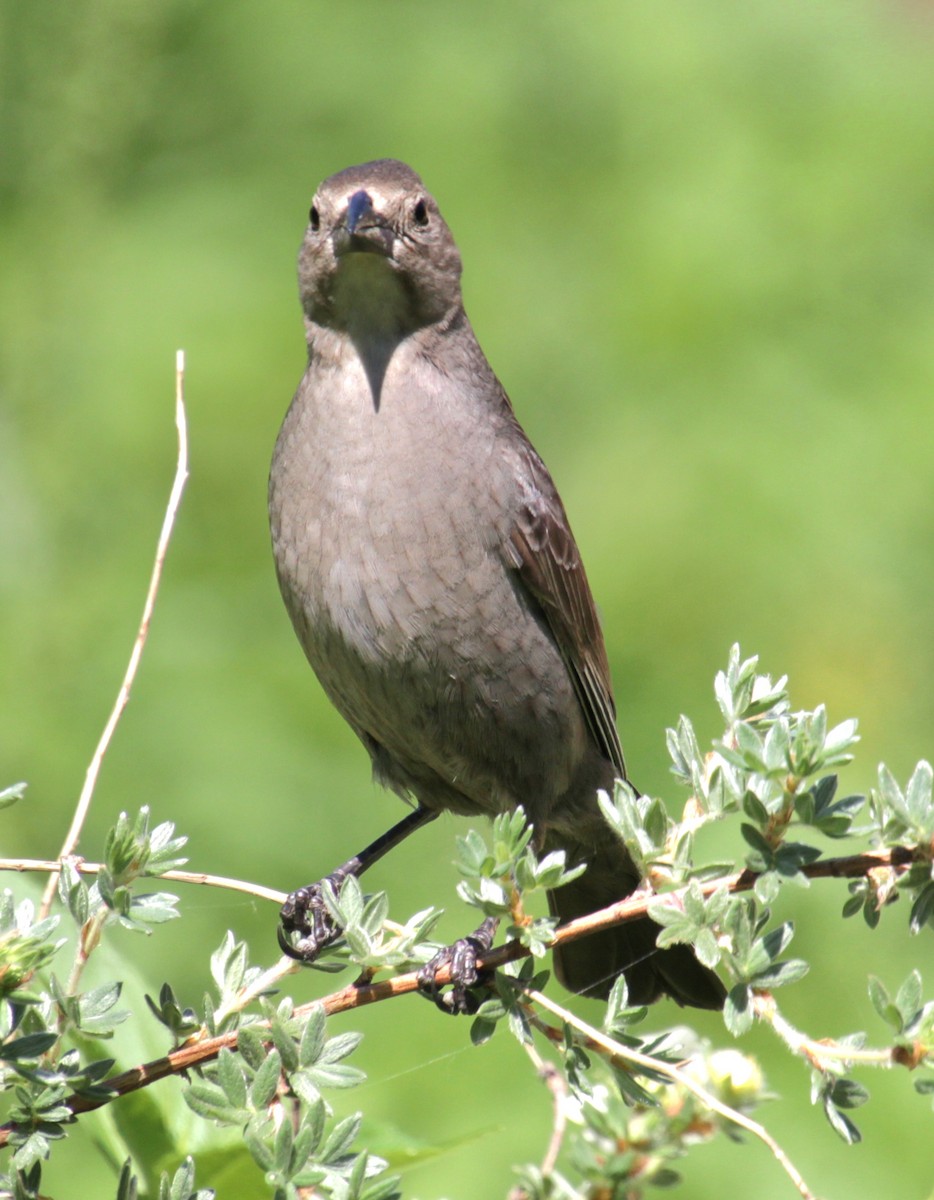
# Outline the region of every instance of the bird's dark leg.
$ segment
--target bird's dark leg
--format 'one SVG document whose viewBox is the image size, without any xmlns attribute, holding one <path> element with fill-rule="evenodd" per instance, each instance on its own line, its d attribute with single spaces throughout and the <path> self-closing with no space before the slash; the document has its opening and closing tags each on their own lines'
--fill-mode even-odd
<svg viewBox="0 0 934 1200">
<path fill-rule="evenodd" d="M 480 1002 L 470 989 L 482 979 L 477 967 L 477 960 L 490 949 L 499 923 L 498 918 L 488 916 L 474 933 L 441 950 L 426 964 L 418 972 L 419 989 L 432 1000 L 443 1011 L 453 1014 L 471 1014 L 477 1010 Z M 436 981 L 436 974 L 444 967 L 450 967 L 451 992 L 442 994 L 442 985 Z"/>
<path fill-rule="evenodd" d="M 300 962 L 311 963 L 330 944 L 340 936 L 340 931 L 327 908 L 323 897 L 322 884 L 328 881 L 337 893 L 343 881 L 350 875 L 358 877 L 410 834 L 435 818 L 438 812 L 422 807 L 418 807 L 359 853 L 332 872 L 325 879 L 298 889 L 289 895 L 280 911 L 280 924 L 277 932 L 280 946 L 284 954 Z M 292 934 L 299 934 L 293 942 Z"/>
</svg>

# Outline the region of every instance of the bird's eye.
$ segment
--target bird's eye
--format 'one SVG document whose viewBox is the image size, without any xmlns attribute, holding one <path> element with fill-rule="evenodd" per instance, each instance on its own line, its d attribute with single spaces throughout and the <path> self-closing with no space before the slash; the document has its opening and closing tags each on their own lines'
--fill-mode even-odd
<svg viewBox="0 0 934 1200">
<path fill-rule="evenodd" d="M 313 205 L 310 210 L 309 217 L 310 226 L 313 232 L 317 232 L 320 227 L 320 216 L 317 207 Z"/>
<path fill-rule="evenodd" d="M 414 220 L 418 226 L 425 228 L 429 223 L 429 218 L 426 204 L 424 200 L 420 199 L 416 204 L 413 211 Z"/>
</svg>

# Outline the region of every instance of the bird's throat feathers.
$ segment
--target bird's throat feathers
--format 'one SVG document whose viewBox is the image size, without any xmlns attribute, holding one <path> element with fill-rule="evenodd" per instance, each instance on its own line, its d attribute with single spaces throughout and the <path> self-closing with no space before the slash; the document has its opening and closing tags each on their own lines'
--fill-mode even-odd
<svg viewBox="0 0 934 1200">
<path fill-rule="evenodd" d="M 371 339 L 396 340 L 415 327 L 411 293 L 405 286 L 403 278 L 385 257 L 359 253 L 348 256 L 342 263 L 334 278 L 332 294 L 332 325 L 358 338 L 364 334 Z"/>
</svg>

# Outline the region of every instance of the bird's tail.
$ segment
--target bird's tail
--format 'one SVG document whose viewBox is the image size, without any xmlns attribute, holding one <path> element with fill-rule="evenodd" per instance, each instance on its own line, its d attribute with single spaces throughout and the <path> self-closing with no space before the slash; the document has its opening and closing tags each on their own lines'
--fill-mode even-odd
<svg viewBox="0 0 934 1200">
<path fill-rule="evenodd" d="M 643 918 L 566 944 L 554 950 L 554 965 L 557 978 L 568 990 L 595 998 L 606 998 L 619 974 L 625 974 L 631 1006 L 649 1004 L 666 994 L 679 1004 L 705 1009 L 721 1009 L 726 995 L 725 987 L 713 972 L 699 963 L 689 946 L 677 945 L 659 951 L 656 947 L 657 924 Z M 549 894 L 549 907 L 562 923 L 606 907 L 631 893 L 640 881 L 625 847 L 606 829 L 606 842 L 598 848 L 575 856 L 572 849 L 568 855 L 569 866 L 582 859 L 588 862 L 587 870 L 574 881 Z"/>
</svg>

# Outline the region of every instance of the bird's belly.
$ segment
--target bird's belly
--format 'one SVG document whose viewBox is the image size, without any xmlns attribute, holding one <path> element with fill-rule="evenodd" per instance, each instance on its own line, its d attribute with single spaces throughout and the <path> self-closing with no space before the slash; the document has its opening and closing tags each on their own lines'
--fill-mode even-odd
<svg viewBox="0 0 934 1200">
<path fill-rule="evenodd" d="M 489 536 L 485 543 L 465 514 L 471 504 L 458 480 L 419 481 L 417 505 L 410 488 L 382 487 L 348 474 L 346 456 L 340 472 L 313 490 L 320 501 L 311 520 L 307 505 L 285 487 L 279 509 L 280 538 L 290 551 L 277 554 L 283 592 L 305 652 L 328 695 L 368 747 L 381 782 L 413 794 L 425 805 L 464 812 L 497 811 L 522 803 L 533 809 L 564 793 L 583 752 L 587 733 L 567 672 L 548 629 Z"/>
</svg>

